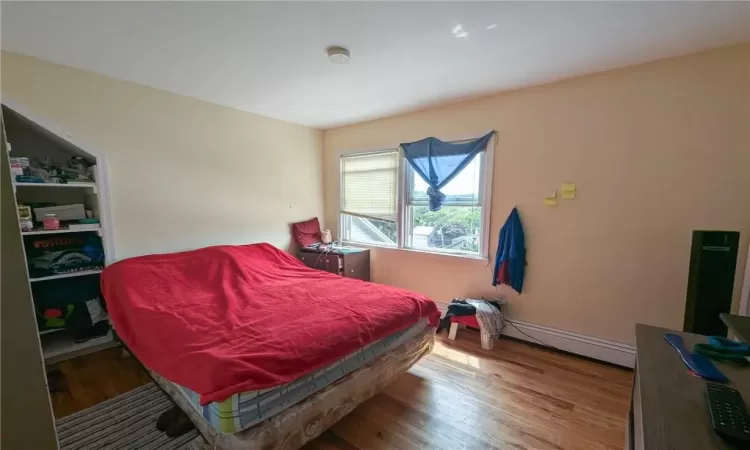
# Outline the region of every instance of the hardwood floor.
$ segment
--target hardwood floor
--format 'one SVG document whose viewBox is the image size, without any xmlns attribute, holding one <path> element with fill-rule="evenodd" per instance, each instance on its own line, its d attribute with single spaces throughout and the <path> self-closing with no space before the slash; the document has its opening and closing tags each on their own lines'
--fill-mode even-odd
<svg viewBox="0 0 750 450">
<path fill-rule="evenodd" d="M 150 378 L 133 357 L 123 356 L 123 348 L 112 348 L 69 360 L 63 361 L 53 366 L 61 371 L 65 379 L 64 383 L 59 391 L 50 394 L 55 418 L 63 417 L 129 391 L 150 382 Z"/>
<path fill-rule="evenodd" d="M 461 332 L 457 341 L 450 341 L 441 335 L 432 354 L 425 358 L 381 393 L 364 403 L 317 439 L 306 446 L 305 450 L 414 449 L 418 448 L 450 450 L 467 449 L 622 449 L 633 372 L 506 339 L 497 342 L 493 350 L 481 350 L 478 333 L 467 330 Z M 121 357 L 118 348 L 61 363 L 61 368 L 67 377 L 70 393 L 53 394 L 53 406 L 58 417 L 86 407 L 148 382 L 149 378 L 132 358 Z"/>
</svg>

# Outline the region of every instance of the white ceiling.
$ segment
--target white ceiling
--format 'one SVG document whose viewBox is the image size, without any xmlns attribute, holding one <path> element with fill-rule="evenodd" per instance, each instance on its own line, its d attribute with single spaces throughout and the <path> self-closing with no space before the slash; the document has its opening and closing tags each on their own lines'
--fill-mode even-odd
<svg viewBox="0 0 750 450">
<path fill-rule="evenodd" d="M 298 2 L 2 2 L 2 48 L 106 75 L 256 113 L 319 128 L 328 128 L 405 112 L 440 103 L 683 54 L 750 39 L 750 3 L 696 2 L 582 2 L 428 3 Z M 348 46 L 353 57 L 348 65 L 332 65 L 327 59 L 324 48 L 332 44 Z M 458 24 L 469 34 L 463 38 L 454 37 L 452 30 Z"/>
</svg>

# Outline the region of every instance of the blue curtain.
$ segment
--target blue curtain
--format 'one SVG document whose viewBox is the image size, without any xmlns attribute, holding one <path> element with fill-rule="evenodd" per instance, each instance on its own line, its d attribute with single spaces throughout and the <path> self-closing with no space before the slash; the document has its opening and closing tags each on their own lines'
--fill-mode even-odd
<svg viewBox="0 0 750 450">
<path fill-rule="evenodd" d="M 401 144 L 405 157 L 415 171 L 429 186 L 427 192 L 429 199 L 429 207 L 431 211 L 439 211 L 446 196 L 439 190 L 446 185 L 471 162 L 477 153 L 485 150 L 488 142 L 495 131 L 491 131 L 483 137 L 466 142 L 457 143 L 445 142 L 433 137 L 410 143 Z"/>
</svg>

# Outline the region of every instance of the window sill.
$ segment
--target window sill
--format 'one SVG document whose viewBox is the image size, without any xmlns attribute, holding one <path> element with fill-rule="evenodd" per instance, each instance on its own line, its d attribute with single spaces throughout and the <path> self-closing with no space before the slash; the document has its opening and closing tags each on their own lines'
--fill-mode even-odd
<svg viewBox="0 0 750 450">
<path fill-rule="evenodd" d="M 394 246 L 382 245 L 371 243 L 365 243 L 349 241 L 342 241 L 344 246 L 361 247 L 375 249 L 385 249 L 389 250 L 402 251 L 432 255 L 454 258 L 481 261 L 487 264 L 489 261 L 487 256 L 467 254 L 442 252 L 410 248 L 402 248 Z"/>
</svg>

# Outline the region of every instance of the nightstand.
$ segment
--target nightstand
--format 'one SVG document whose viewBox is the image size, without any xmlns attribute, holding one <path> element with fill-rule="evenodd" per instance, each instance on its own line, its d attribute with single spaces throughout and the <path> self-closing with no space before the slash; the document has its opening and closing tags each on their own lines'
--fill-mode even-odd
<svg viewBox="0 0 750 450">
<path fill-rule="evenodd" d="M 354 278 L 366 281 L 370 280 L 370 249 L 353 248 L 339 249 L 328 251 L 322 250 L 315 248 L 301 248 L 298 252 L 298 258 L 308 267 L 329 272 L 350 278 Z"/>
</svg>

